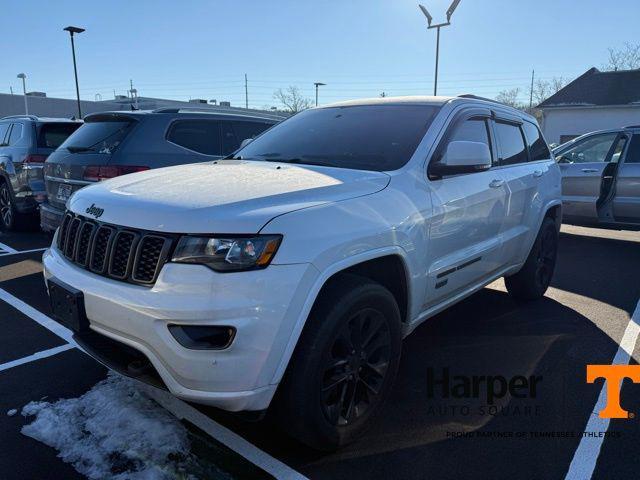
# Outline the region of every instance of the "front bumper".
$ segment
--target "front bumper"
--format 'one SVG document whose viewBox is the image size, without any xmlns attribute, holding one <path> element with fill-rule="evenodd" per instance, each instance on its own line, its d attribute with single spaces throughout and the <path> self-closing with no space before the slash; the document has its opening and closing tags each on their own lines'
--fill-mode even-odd
<svg viewBox="0 0 640 480">
<path fill-rule="evenodd" d="M 317 276 L 317 271 L 311 264 L 272 265 L 263 270 L 219 274 L 203 266 L 167 263 L 163 268 L 155 285 L 149 288 L 116 281 L 90 273 L 67 261 L 55 248 L 50 248 L 43 257 L 45 279 L 55 277 L 83 292 L 86 313 L 93 331 L 135 349 L 148 359 L 169 391 L 182 399 L 215 406 L 231 411 L 262 410 L 268 407 L 277 386 L 274 378 L 294 326 L 301 312 L 308 293 Z M 236 327 L 237 333 L 230 347 L 221 351 L 187 349 L 179 344 L 168 331 L 168 323 L 195 325 L 220 325 Z"/>
</svg>

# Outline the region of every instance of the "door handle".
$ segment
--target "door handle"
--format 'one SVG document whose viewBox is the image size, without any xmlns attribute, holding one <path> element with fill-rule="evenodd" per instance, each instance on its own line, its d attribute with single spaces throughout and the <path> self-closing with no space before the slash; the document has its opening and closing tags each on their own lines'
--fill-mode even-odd
<svg viewBox="0 0 640 480">
<path fill-rule="evenodd" d="M 533 176 L 536 177 L 541 177 L 543 175 L 543 171 L 541 170 L 536 170 L 533 172 Z"/>
<path fill-rule="evenodd" d="M 585 168 L 580 170 L 584 173 L 596 173 L 599 171 L 596 169 Z"/>
<path fill-rule="evenodd" d="M 491 181 L 489 185 L 490 188 L 499 188 L 503 186 L 504 184 L 504 180 L 500 179 L 495 179 Z"/>
</svg>

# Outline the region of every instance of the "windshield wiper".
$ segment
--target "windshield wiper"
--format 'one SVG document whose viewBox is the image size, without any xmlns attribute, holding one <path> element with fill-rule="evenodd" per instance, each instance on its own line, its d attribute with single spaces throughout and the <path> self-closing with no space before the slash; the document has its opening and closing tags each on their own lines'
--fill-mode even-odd
<svg viewBox="0 0 640 480">
<path fill-rule="evenodd" d="M 274 158 L 265 158 L 264 161 L 271 162 L 285 163 L 296 164 L 303 164 L 321 166 L 329 166 L 326 162 L 315 161 L 311 160 L 302 158 L 286 158 L 282 159 Z"/>
<path fill-rule="evenodd" d="M 65 147 L 69 152 L 73 153 L 77 153 L 95 150 L 91 147 L 79 146 L 74 146 L 70 145 L 70 146 Z"/>
</svg>

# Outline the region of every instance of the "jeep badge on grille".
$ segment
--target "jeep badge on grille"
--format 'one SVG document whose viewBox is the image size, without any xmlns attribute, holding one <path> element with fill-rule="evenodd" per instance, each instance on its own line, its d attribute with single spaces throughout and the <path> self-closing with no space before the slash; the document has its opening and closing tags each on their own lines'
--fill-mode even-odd
<svg viewBox="0 0 640 480">
<path fill-rule="evenodd" d="M 95 204 L 93 204 L 85 210 L 86 213 L 92 215 L 97 219 L 97 218 L 101 217 L 104 212 L 104 209 L 95 206 Z"/>
</svg>

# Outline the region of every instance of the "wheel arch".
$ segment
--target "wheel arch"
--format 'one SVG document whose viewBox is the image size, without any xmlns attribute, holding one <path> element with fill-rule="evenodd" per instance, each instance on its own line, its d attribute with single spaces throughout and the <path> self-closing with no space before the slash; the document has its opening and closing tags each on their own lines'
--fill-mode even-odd
<svg viewBox="0 0 640 480">
<path fill-rule="evenodd" d="M 272 384 L 280 382 L 286 370 L 313 307 L 327 286 L 341 274 L 355 274 L 370 278 L 389 289 L 399 303 L 399 307 L 403 324 L 407 324 L 410 317 L 411 294 L 410 283 L 410 273 L 405 250 L 397 246 L 371 250 L 336 262 L 321 272 L 313 286 L 310 290 L 305 303 L 299 315 L 279 364 L 272 379 Z M 394 272 L 394 276 L 389 275 L 385 278 L 381 275 L 385 267 L 392 268 Z M 392 280 L 400 280 L 400 286 L 388 286 Z"/>
</svg>

